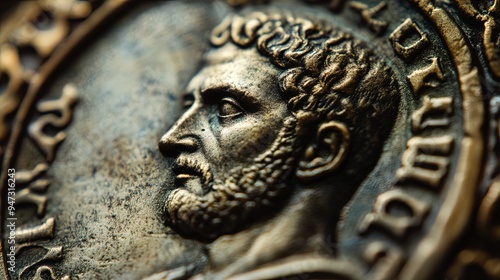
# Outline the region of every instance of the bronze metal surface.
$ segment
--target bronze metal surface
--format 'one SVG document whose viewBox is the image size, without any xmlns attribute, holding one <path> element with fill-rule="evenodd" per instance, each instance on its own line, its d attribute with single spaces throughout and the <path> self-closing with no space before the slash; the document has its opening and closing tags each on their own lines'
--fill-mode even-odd
<svg viewBox="0 0 500 280">
<path fill-rule="evenodd" d="M 211 1 L 41 0 L 1 3 L 0 17 L 0 250 L 1 279 L 500 279 L 500 2 L 496 0 L 475 1 L 465 0 L 328 0 Z"/>
</svg>

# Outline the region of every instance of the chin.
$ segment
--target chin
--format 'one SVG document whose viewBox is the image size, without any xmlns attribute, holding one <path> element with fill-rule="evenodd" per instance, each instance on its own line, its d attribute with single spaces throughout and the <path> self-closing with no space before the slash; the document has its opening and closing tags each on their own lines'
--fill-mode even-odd
<svg viewBox="0 0 500 280">
<path fill-rule="evenodd" d="M 195 195 L 200 196 L 201 196 L 205 195 L 208 191 L 208 186 L 204 186 L 204 185 L 201 178 L 192 176 L 188 177 L 177 176 L 175 180 L 175 186 L 178 188 L 184 189 Z"/>
</svg>

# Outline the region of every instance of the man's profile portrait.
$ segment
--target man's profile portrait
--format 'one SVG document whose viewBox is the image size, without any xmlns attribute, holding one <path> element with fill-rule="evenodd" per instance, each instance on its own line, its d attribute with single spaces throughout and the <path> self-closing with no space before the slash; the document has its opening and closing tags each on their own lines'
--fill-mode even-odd
<svg viewBox="0 0 500 280">
<path fill-rule="evenodd" d="M 360 40 L 328 23 L 306 15 L 269 10 L 246 12 L 228 17 L 212 31 L 211 47 L 206 54 L 204 65 L 190 81 L 183 98 L 185 112 L 160 140 L 159 149 L 163 155 L 173 160 L 172 170 L 175 174 L 175 189 L 165 197 L 162 214 L 166 224 L 183 237 L 197 240 L 207 244 L 210 269 L 224 277 L 253 270 L 261 266 L 298 255 L 316 254 L 333 255 L 324 246 L 325 238 L 334 236 L 341 211 L 376 164 L 394 124 L 399 107 L 400 95 L 392 70 Z"/>
</svg>

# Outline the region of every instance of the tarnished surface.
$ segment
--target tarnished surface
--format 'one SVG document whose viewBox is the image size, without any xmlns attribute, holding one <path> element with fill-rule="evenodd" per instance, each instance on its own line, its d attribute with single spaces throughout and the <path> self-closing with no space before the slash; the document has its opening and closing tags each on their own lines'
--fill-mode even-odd
<svg viewBox="0 0 500 280">
<path fill-rule="evenodd" d="M 499 90 L 499 5 L 497 1 L 265 1 L 53 1 L 24 1 L 3 14 L 0 36 L 0 114 L 2 276 L 14 279 L 312 279 L 472 279 L 500 279 L 499 216 L 500 191 L 499 176 L 500 101 Z"/>
</svg>

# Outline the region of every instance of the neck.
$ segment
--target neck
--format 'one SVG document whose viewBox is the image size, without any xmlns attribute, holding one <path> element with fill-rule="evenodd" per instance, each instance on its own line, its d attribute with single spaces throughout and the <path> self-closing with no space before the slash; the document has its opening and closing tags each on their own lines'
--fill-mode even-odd
<svg viewBox="0 0 500 280">
<path fill-rule="evenodd" d="M 323 196 L 313 189 L 302 189 L 293 195 L 284 208 L 272 218 L 243 231 L 230 235 L 220 237 L 209 246 L 209 269 L 222 278 L 254 269 L 261 265 L 282 259 L 296 254 L 311 253 L 322 255 L 332 251 L 325 243 L 332 231 L 325 225 L 332 221 L 332 206 Z"/>
</svg>

